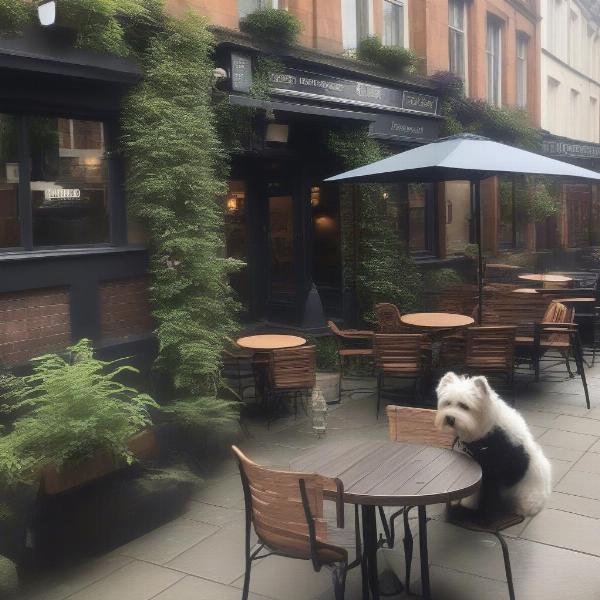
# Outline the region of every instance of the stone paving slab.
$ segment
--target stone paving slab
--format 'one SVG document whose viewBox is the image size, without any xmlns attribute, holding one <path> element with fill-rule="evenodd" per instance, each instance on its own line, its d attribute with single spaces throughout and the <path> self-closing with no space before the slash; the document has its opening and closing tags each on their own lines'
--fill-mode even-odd
<svg viewBox="0 0 600 600">
<path fill-rule="evenodd" d="M 597 600 L 600 594 L 600 364 L 589 370 L 592 410 L 585 409 L 579 378 L 569 379 L 557 371 L 552 380 L 533 385 L 520 374 L 515 402 L 553 464 L 555 490 L 547 508 L 540 515 L 506 531 L 512 559 L 518 600 Z M 235 462 L 228 458 L 211 468 L 203 487 L 197 490 L 179 518 L 114 551 L 78 567 L 56 573 L 36 586 L 16 590 L 10 600 L 232 600 L 240 598 L 244 569 L 243 543 L 244 535 L 243 495 Z M 507 593 L 502 556 L 497 542 L 493 537 L 457 529 L 438 520 L 444 507 L 430 507 L 430 553 L 432 589 L 437 600 L 505 600 Z M 345 392 L 342 404 L 330 407 L 328 434 L 320 440 L 312 434 L 310 420 L 303 415 L 279 420 L 269 429 L 257 419 L 248 422 L 250 437 L 239 439 L 239 445 L 253 460 L 274 466 L 285 466 L 303 450 L 336 440 L 386 439 L 387 429 L 384 413 L 376 420 L 374 393 Z M 329 571 L 314 573 L 309 562 L 270 556 L 256 565 L 252 572 L 251 600 L 325 600 L 334 598 Z M 390 567 L 403 576 L 402 543 L 394 549 L 381 551 L 380 568 Z M 347 600 L 360 599 L 360 573 L 353 571 L 348 577 Z M 4 567 L 0 577 L 0 597 L 14 586 L 14 575 Z M 415 555 L 410 586 L 419 592 L 419 558 Z M 344 388 L 373 387 L 373 381 L 345 380 Z"/>
</svg>

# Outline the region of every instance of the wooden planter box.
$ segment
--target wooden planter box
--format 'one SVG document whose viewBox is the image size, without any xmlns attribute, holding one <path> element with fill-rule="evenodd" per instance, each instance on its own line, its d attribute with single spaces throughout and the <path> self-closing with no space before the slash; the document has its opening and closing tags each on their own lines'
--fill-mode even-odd
<svg viewBox="0 0 600 600">
<path fill-rule="evenodd" d="M 83 485 L 111 473 L 126 467 L 125 463 L 115 460 L 111 454 L 106 452 L 100 452 L 95 455 L 81 461 L 66 464 L 59 470 L 54 466 L 46 466 L 41 473 L 41 485 L 44 492 L 49 495 L 54 495 Z M 127 446 L 137 459 L 147 459 L 156 455 L 158 450 L 157 440 L 153 430 L 146 430 L 130 438 Z"/>
</svg>

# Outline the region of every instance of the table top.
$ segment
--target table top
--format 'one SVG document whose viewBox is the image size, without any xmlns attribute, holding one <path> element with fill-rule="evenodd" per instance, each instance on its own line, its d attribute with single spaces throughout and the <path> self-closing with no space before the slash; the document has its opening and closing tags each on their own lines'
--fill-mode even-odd
<svg viewBox="0 0 600 600">
<path fill-rule="evenodd" d="M 435 312 L 425 312 L 423 313 L 409 313 L 401 316 L 401 321 L 406 324 L 415 327 L 439 329 L 465 327 L 474 324 L 474 319 L 466 315 L 453 313 Z"/>
<path fill-rule="evenodd" d="M 538 292 L 536 289 L 532 288 L 518 288 L 513 290 L 514 293 L 522 293 L 537 294 Z"/>
<path fill-rule="evenodd" d="M 571 277 L 561 275 L 543 274 L 523 274 L 518 276 L 518 278 L 523 280 L 543 282 L 550 282 L 554 283 L 569 282 L 573 280 Z"/>
<path fill-rule="evenodd" d="M 257 335 L 239 338 L 237 341 L 238 346 L 248 349 L 257 350 L 270 350 L 297 347 L 306 344 L 306 339 L 298 336 L 275 334 L 266 334 L 264 335 Z"/>
<path fill-rule="evenodd" d="M 440 503 L 469 496 L 479 488 L 481 479 L 481 468 L 473 459 L 465 454 L 451 450 L 420 445 L 386 441 L 362 441 L 346 440 L 317 446 L 307 451 L 292 461 L 290 466 L 294 471 L 314 473 L 329 477 L 338 477 L 344 483 L 344 498 L 347 503 L 381 506 L 416 506 Z"/>
</svg>

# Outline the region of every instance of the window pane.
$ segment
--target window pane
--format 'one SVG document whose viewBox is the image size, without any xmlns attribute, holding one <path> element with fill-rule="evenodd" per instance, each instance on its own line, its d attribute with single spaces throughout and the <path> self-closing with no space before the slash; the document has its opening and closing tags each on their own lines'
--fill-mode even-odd
<svg viewBox="0 0 600 600">
<path fill-rule="evenodd" d="M 270 7 L 271 3 L 267 0 L 238 0 L 238 5 L 239 17 L 242 18 L 255 11 L 261 8 Z"/>
<path fill-rule="evenodd" d="M 0 248 L 18 247 L 20 243 L 20 227 L 18 213 L 18 191 L 19 175 L 18 152 L 18 129 L 16 117 L 0 114 Z"/>
<path fill-rule="evenodd" d="M 434 219 L 434 201 L 433 186 L 428 185 L 409 185 L 408 214 L 408 224 L 409 248 L 411 252 L 417 252 L 434 253 L 434 248 L 435 221 Z"/>
<path fill-rule="evenodd" d="M 384 20 L 384 37 L 383 42 L 385 45 L 396 46 L 403 46 L 403 31 L 404 27 L 403 20 L 403 6 L 391 1 L 385 0 L 383 8 L 384 8 L 383 16 Z"/>
<path fill-rule="evenodd" d="M 517 40 L 517 105 L 523 108 L 527 105 L 527 62 L 528 40 L 524 35 L 518 35 Z"/>
<path fill-rule="evenodd" d="M 469 182 L 459 181 L 454 182 L 447 182 L 445 185 L 446 215 L 446 246 L 448 255 L 462 254 L 469 243 L 470 239 L 471 211 L 470 186 Z"/>
<path fill-rule="evenodd" d="M 106 186 L 107 181 L 104 151 L 104 132 L 102 122 L 55 118 L 35 118 L 30 120 L 31 180 L 33 223 L 33 240 L 35 246 L 100 243 L 109 241 L 109 225 Z"/>
<path fill-rule="evenodd" d="M 342 0 L 342 23 L 343 45 L 344 49 L 354 49 L 357 45 L 357 0 Z"/>
<path fill-rule="evenodd" d="M 500 37 L 501 33 L 500 24 L 491 19 L 487 23 L 486 53 L 487 55 L 487 100 L 491 103 L 499 106 L 501 103 L 501 72 Z"/>
</svg>

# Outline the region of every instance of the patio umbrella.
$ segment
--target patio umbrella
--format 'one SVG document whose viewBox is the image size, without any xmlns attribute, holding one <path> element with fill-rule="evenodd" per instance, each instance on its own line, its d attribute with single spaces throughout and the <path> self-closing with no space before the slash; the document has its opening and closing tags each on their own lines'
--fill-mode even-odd
<svg viewBox="0 0 600 600">
<path fill-rule="evenodd" d="M 596 172 L 471 134 L 461 134 L 439 140 L 350 171 L 328 178 L 326 182 L 365 183 L 396 183 L 401 181 L 424 183 L 464 180 L 470 181 L 474 190 L 476 240 L 478 247 L 478 268 L 479 314 L 481 320 L 483 299 L 483 257 L 481 239 L 481 180 L 492 176 L 506 174 L 521 174 L 551 176 L 577 181 L 586 180 L 600 182 L 600 173 Z"/>
</svg>

